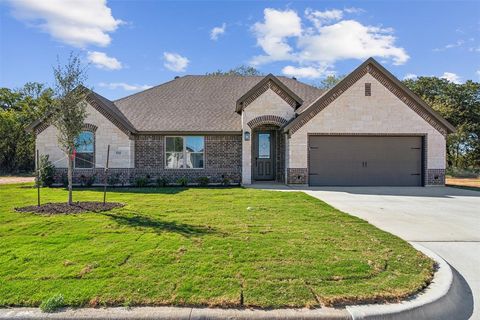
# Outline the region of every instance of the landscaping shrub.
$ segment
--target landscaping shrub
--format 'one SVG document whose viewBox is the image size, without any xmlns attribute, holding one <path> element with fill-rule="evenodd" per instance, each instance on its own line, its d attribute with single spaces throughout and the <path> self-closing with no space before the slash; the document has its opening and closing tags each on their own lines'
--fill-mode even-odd
<svg viewBox="0 0 480 320">
<path fill-rule="evenodd" d="M 168 181 L 167 179 L 162 177 L 158 177 L 155 182 L 158 187 L 166 187 L 168 185 Z"/>
<path fill-rule="evenodd" d="M 205 177 L 207 176 L 203 177 L 200 177 L 197 179 L 198 185 L 204 187 L 209 186 L 207 185 L 211 182 L 210 181 L 209 177 Z"/>
<path fill-rule="evenodd" d="M 177 184 L 178 184 L 183 187 L 187 186 L 188 184 L 188 179 L 185 177 L 183 177 L 177 180 Z"/>
<path fill-rule="evenodd" d="M 113 174 L 109 175 L 107 181 L 108 185 L 113 186 L 114 186 L 120 183 L 120 174 L 118 173 Z"/>
<path fill-rule="evenodd" d="M 82 174 L 80 177 L 80 180 L 81 186 L 91 187 L 94 183 L 96 178 L 96 174 L 90 175 L 91 176 L 86 176 Z"/>
<path fill-rule="evenodd" d="M 230 186 L 231 182 L 229 178 L 225 177 L 221 180 L 223 181 L 220 183 L 224 186 Z"/>
<path fill-rule="evenodd" d="M 42 186 L 51 187 L 54 182 L 54 174 L 55 168 L 51 161 L 49 159 L 49 155 L 44 155 L 40 156 L 39 164 L 40 172 L 40 180 L 38 183 Z"/>
<path fill-rule="evenodd" d="M 134 185 L 137 187 L 146 187 L 148 184 L 149 180 L 147 176 L 142 176 L 144 177 L 136 177 L 134 181 Z"/>
<path fill-rule="evenodd" d="M 43 301 L 40 305 L 40 309 L 44 312 L 53 312 L 65 306 L 64 298 L 62 294 L 57 294 Z"/>
</svg>

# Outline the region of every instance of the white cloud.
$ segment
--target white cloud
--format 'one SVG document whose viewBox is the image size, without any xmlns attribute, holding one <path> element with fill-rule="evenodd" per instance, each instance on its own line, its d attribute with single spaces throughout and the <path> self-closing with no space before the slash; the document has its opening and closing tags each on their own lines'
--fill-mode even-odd
<svg viewBox="0 0 480 320">
<path fill-rule="evenodd" d="M 111 10 L 107 5 L 105 0 L 71 0 L 67 1 L 63 0 L 9 0 L 13 10 L 13 15 L 19 20 L 24 21 L 36 27 L 49 34 L 54 38 L 60 41 L 76 47 L 85 47 L 89 45 L 106 46 L 110 44 L 111 40 L 109 33 L 115 31 L 122 21 L 113 17 Z"/>
<path fill-rule="evenodd" d="M 221 27 L 215 27 L 211 30 L 210 37 L 213 40 L 217 40 L 219 36 L 224 34 L 226 30 L 226 23 L 223 23 Z"/>
<path fill-rule="evenodd" d="M 347 7 L 349 8 L 344 8 L 344 10 L 343 11 L 350 14 L 360 14 L 365 12 L 365 10 L 361 8 L 351 7 Z"/>
<path fill-rule="evenodd" d="M 172 71 L 179 72 L 184 72 L 186 69 L 189 63 L 190 62 L 188 58 L 182 56 L 176 53 L 166 52 L 164 52 L 164 61 L 165 59 L 164 65 L 166 68 Z"/>
<path fill-rule="evenodd" d="M 449 81 L 454 83 L 459 84 L 461 83 L 461 77 L 454 73 L 450 72 L 444 72 L 444 74 L 439 78 L 445 79 Z"/>
<path fill-rule="evenodd" d="M 326 76 L 334 73 L 330 70 L 328 70 L 328 66 L 318 67 L 314 67 L 310 66 L 306 67 L 297 67 L 289 65 L 287 66 L 286 66 L 282 69 L 282 73 L 287 76 L 299 78 L 305 78 L 312 79 L 319 78 L 323 76 Z"/>
<path fill-rule="evenodd" d="M 407 80 L 419 78 L 418 77 L 416 74 L 409 73 L 407 74 L 403 77 L 403 80 Z"/>
<path fill-rule="evenodd" d="M 479 78 L 480 78 L 480 70 L 477 70 L 476 73 Z"/>
<path fill-rule="evenodd" d="M 277 10 L 266 8 L 264 12 L 264 21 L 255 23 L 252 29 L 258 44 L 265 54 L 253 57 L 250 63 L 256 65 L 279 61 L 287 61 L 300 64 L 296 69 L 304 69 L 310 67 L 318 69 L 332 68 L 338 60 L 357 59 L 364 60 L 371 56 L 378 57 L 391 61 L 397 65 L 403 64 L 410 58 L 404 48 L 397 46 L 392 29 L 365 25 L 357 21 L 349 19 L 342 20 L 347 10 L 336 10 L 319 11 L 305 10 L 306 19 L 303 23 L 306 27 L 302 27 L 302 19 L 294 10 Z M 307 22 L 314 26 L 308 27 Z M 308 74 L 314 75 L 314 71 Z"/>
<path fill-rule="evenodd" d="M 95 65 L 97 68 L 109 70 L 117 70 L 122 69 L 122 65 L 120 61 L 113 57 L 111 57 L 107 56 L 104 52 L 93 51 L 89 51 L 87 54 L 87 60 Z"/>
<path fill-rule="evenodd" d="M 317 29 L 321 27 L 323 24 L 328 23 L 342 19 L 343 15 L 343 11 L 337 9 L 322 11 L 307 9 L 305 11 L 305 15 L 307 18 L 309 20 L 314 24 Z"/>
<path fill-rule="evenodd" d="M 433 49 L 433 51 L 438 52 L 443 51 L 454 48 L 461 47 L 465 44 L 465 41 L 461 39 L 460 39 L 456 41 L 457 42 L 447 44 L 444 46 L 440 48 L 437 48 Z"/>
<path fill-rule="evenodd" d="M 101 87 L 107 88 L 112 90 L 120 88 L 126 91 L 135 91 L 144 90 L 148 89 L 152 87 L 151 85 L 147 85 L 129 84 L 122 82 L 108 83 L 102 82 L 98 84 Z"/>
<path fill-rule="evenodd" d="M 291 55 L 292 48 L 287 42 L 287 37 L 296 37 L 300 36 L 302 32 L 301 21 L 300 17 L 292 10 L 281 11 L 268 8 L 264 10 L 264 23 L 256 22 L 252 29 L 257 39 L 257 45 L 261 47 L 266 54 L 254 57 L 251 64 L 257 65 L 273 61 L 284 60 L 288 60 L 292 58 Z"/>
</svg>

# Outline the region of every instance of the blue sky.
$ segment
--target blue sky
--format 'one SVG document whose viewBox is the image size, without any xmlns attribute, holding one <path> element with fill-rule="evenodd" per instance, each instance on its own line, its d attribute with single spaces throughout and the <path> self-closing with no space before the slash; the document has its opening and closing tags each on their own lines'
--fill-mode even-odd
<svg viewBox="0 0 480 320">
<path fill-rule="evenodd" d="M 445 77 L 455 82 L 463 82 L 468 79 L 480 81 L 480 2 L 441 1 L 365 2 L 242 1 L 186 2 L 76 0 L 14 0 L 0 2 L 0 86 L 16 88 L 31 80 L 52 84 L 52 68 L 58 56 L 64 62 L 71 50 L 78 52 L 83 61 L 90 64 L 88 71 L 88 85 L 109 99 L 119 98 L 186 74 L 202 74 L 220 69 L 226 70 L 239 65 L 252 65 L 263 72 L 296 77 L 307 83 L 315 83 L 329 74 L 346 74 L 372 55 L 400 79 L 423 75 Z"/>
</svg>

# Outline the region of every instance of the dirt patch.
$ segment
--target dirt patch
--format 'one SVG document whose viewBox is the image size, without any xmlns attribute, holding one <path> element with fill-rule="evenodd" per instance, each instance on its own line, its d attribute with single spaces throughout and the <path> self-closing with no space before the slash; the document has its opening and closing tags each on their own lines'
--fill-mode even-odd
<svg viewBox="0 0 480 320">
<path fill-rule="evenodd" d="M 446 184 L 449 185 L 459 186 L 474 187 L 480 188 L 480 178 L 457 178 L 447 177 L 446 180 Z"/>
<path fill-rule="evenodd" d="M 34 177 L 26 177 L 12 176 L 9 176 L 5 177 L 0 177 L 0 184 L 11 184 L 32 182 L 36 181 Z"/>
<path fill-rule="evenodd" d="M 104 206 L 103 202 L 76 202 L 69 206 L 67 203 L 47 203 L 40 206 L 30 206 L 15 208 L 16 212 L 25 212 L 43 214 L 49 215 L 56 214 L 71 214 L 87 212 L 98 212 L 111 210 L 115 208 L 123 207 L 125 204 L 114 202 L 107 202 Z"/>
</svg>

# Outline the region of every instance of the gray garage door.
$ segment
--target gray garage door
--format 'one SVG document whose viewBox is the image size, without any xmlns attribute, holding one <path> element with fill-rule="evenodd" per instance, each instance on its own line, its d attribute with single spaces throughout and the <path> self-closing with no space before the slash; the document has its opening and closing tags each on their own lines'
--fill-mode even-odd
<svg viewBox="0 0 480 320">
<path fill-rule="evenodd" d="M 309 136 L 309 184 L 313 186 L 422 186 L 422 137 L 366 136 Z"/>
</svg>

